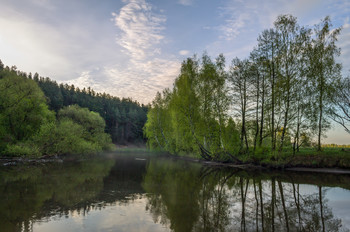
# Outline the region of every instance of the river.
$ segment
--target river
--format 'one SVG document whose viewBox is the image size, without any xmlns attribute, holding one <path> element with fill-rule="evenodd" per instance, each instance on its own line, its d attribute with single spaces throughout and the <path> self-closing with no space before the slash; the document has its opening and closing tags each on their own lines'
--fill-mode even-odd
<svg viewBox="0 0 350 232">
<path fill-rule="evenodd" d="M 108 153 L 97 157 L 27 165 L 0 166 L 0 231 L 28 231 L 49 232 L 88 231 L 174 231 L 180 232 L 193 231 L 264 231 L 317 231 L 350 231 L 350 175 L 339 174 L 263 171 L 246 171 L 238 169 L 208 166 L 198 163 L 141 153 Z"/>
</svg>

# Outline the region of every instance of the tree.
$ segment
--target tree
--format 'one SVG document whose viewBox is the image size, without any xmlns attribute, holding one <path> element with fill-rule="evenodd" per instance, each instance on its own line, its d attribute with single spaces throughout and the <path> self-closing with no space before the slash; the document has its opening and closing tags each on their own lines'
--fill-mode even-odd
<svg viewBox="0 0 350 232">
<path fill-rule="evenodd" d="M 158 92 L 147 115 L 148 119 L 144 127 L 144 131 L 145 135 L 148 139 L 147 143 L 148 143 L 149 148 L 154 149 L 160 148 L 166 150 L 176 153 L 177 152 L 176 148 L 170 147 L 171 143 L 169 142 L 174 139 L 171 135 L 174 133 L 172 127 L 171 116 L 169 108 L 169 103 L 171 96 L 171 92 L 167 89 L 163 91 L 163 95 Z"/>
<path fill-rule="evenodd" d="M 223 142 L 223 132 L 228 118 L 227 114 L 229 105 L 228 89 L 226 83 L 227 75 L 225 71 L 225 58 L 222 54 L 218 56 L 215 63 L 210 58 L 207 54 L 203 54 L 197 81 L 196 86 L 193 91 L 197 94 L 199 101 L 199 108 L 201 116 L 200 125 L 199 125 L 203 139 L 204 148 L 214 153 L 226 152 L 225 146 Z"/>
<path fill-rule="evenodd" d="M 281 84 L 280 88 L 282 92 L 281 99 L 283 115 L 283 124 L 281 130 L 279 152 L 282 152 L 285 140 L 287 130 L 294 116 L 300 103 L 295 101 L 295 97 L 302 88 L 298 84 L 304 72 L 303 70 L 304 52 L 309 41 L 310 30 L 302 28 L 297 24 L 297 19 L 290 15 L 280 15 L 275 22 L 276 31 L 279 35 L 278 35 L 280 47 L 279 53 L 280 67 L 279 72 Z"/>
<path fill-rule="evenodd" d="M 197 89 L 199 64 L 195 56 L 193 59 L 189 58 L 182 63 L 181 71 L 179 77 L 175 81 L 172 98 L 171 99 L 170 106 L 173 116 L 173 125 L 175 129 L 176 140 L 181 148 L 181 150 L 189 152 L 194 151 L 196 153 L 201 150 L 206 151 L 202 143 L 203 139 L 202 128 L 200 127 L 201 121 L 200 105 L 198 95 L 195 91 Z M 211 159 L 210 155 L 206 152 L 201 152 L 202 157 L 206 159 Z"/>
<path fill-rule="evenodd" d="M 48 110 L 45 97 L 43 93 L 35 82 L 29 79 L 18 76 L 14 71 L 7 72 L 3 70 L 2 73 L 3 76 L 0 80 L 0 150 L 5 149 L 6 145 L 14 144 L 19 141 L 23 141 L 29 138 L 39 131 L 40 128 L 43 124 L 54 120 L 54 114 Z"/>
<path fill-rule="evenodd" d="M 249 85 L 251 74 L 251 65 L 248 60 L 242 60 L 242 61 L 237 58 L 232 60 L 232 64 L 230 68 L 229 83 L 232 89 L 231 91 L 232 95 L 232 101 L 235 106 L 236 115 L 240 117 L 241 121 L 240 141 L 240 153 L 247 153 L 249 149 L 247 128 L 247 124 L 248 118 L 251 108 L 251 97 L 249 93 Z"/>
<path fill-rule="evenodd" d="M 315 26 L 313 38 L 309 46 L 308 53 L 309 71 L 308 75 L 312 82 L 313 92 L 315 93 L 314 98 L 317 103 L 316 107 L 314 107 L 314 115 L 318 115 L 314 118 L 314 122 L 317 133 L 317 150 L 321 150 L 321 138 L 323 133 L 329 126 L 329 120 L 326 118 L 329 111 L 331 100 L 335 90 L 333 87 L 337 85 L 340 77 L 341 65 L 336 62 L 335 58 L 340 55 L 340 49 L 336 46 L 336 42 L 342 28 L 331 29 L 332 25 L 329 17 L 328 16 L 323 19 L 321 23 Z"/>
<path fill-rule="evenodd" d="M 97 150 L 101 150 L 108 147 L 111 142 L 110 136 L 104 133 L 105 126 L 105 122 L 103 118 L 96 112 L 90 111 L 86 108 L 82 108 L 76 105 L 72 105 L 61 109 L 58 113 L 58 118 L 60 122 L 67 120 L 70 120 L 79 125 L 83 128 L 85 132 L 82 137 L 87 141 L 95 144 L 101 148 Z"/>
<path fill-rule="evenodd" d="M 272 29 L 264 30 L 259 37 L 257 46 L 250 55 L 249 59 L 234 59 L 228 71 L 225 70 L 225 59 L 221 54 L 214 63 L 205 52 L 201 59 L 189 58 L 183 62 L 180 75 L 176 79 L 166 107 L 157 107 L 161 103 L 154 104 L 157 113 L 149 114 L 149 120 L 156 124 L 158 115 L 167 115 L 165 119 L 160 120 L 162 126 L 158 137 L 168 137 L 167 143 L 181 151 L 195 153 L 200 152 L 203 159 L 214 159 L 221 160 L 234 159 L 231 153 L 245 154 L 252 150 L 257 153 L 270 149 L 273 156 L 281 154 L 286 147 L 293 150 L 293 154 L 299 151 L 300 146 L 306 146 L 309 142 L 312 132 L 317 132 L 319 150 L 321 146 L 321 136 L 329 126 L 329 115 L 346 128 L 349 121 L 349 107 L 341 99 L 348 101 L 348 94 L 349 84 L 340 83 L 340 75 L 341 65 L 335 62 L 335 58 L 340 52 L 335 43 L 340 32 L 340 28 L 332 30 L 328 16 L 312 30 L 308 28 L 299 26 L 296 18 L 290 15 L 281 15 L 276 20 Z M 239 135 L 240 141 L 238 148 L 235 140 L 236 136 L 230 136 L 226 133 L 228 128 L 234 128 L 233 135 L 240 129 Z M 232 142 L 228 144 L 228 138 L 232 138 Z M 341 90 L 335 94 L 336 87 Z M 332 101 L 337 107 L 332 108 Z M 230 122 L 229 115 L 233 117 Z M 172 125 L 166 129 L 167 124 Z M 233 120 L 237 120 L 237 125 Z"/>
<path fill-rule="evenodd" d="M 280 46 L 278 42 L 279 42 L 279 36 L 275 29 L 270 29 L 268 30 L 264 30 L 258 38 L 258 45 L 255 52 L 259 55 L 261 64 L 265 74 L 267 77 L 267 81 L 268 89 L 266 89 L 266 105 L 265 109 L 269 120 L 267 120 L 269 128 L 271 141 L 271 151 L 274 152 L 276 148 L 276 135 L 278 128 L 278 122 L 276 122 L 276 116 L 280 116 L 279 99 L 281 94 L 278 88 L 279 82 L 278 70 L 279 68 L 279 60 L 278 58 Z"/>
<path fill-rule="evenodd" d="M 40 78 L 39 82 L 38 83 L 39 87 L 41 88 L 48 100 L 48 102 L 50 109 L 55 111 L 56 112 L 62 108 L 63 108 L 63 96 L 60 89 L 58 85 L 55 81 L 53 81 L 48 78 Z"/>
<path fill-rule="evenodd" d="M 61 109 L 58 113 L 58 121 L 55 123 L 48 123 L 41 126 L 40 131 L 29 140 L 27 145 L 30 145 L 37 148 L 40 154 L 46 155 L 63 154 L 89 154 L 98 152 L 109 149 L 111 146 L 111 140 L 110 135 L 104 133 L 105 123 L 102 117 L 98 113 L 90 111 L 86 108 L 82 108 L 76 105 L 71 106 Z"/>
<path fill-rule="evenodd" d="M 344 128 L 346 132 L 350 133 L 350 77 L 348 77 L 343 79 L 342 80 L 340 84 L 337 88 L 333 98 L 331 102 L 335 105 L 334 106 L 331 110 L 331 117 L 333 120 Z"/>
</svg>

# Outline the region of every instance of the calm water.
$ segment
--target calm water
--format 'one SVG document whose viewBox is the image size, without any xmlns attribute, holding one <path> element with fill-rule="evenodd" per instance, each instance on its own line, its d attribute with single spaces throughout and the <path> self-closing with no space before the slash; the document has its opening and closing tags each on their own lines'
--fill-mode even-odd
<svg viewBox="0 0 350 232">
<path fill-rule="evenodd" d="M 103 158 L 75 161 L 66 161 L 62 163 L 49 163 L 31 166 L 0 167 L 0 231 L 127 231 L 263 231 L 303 231 L 347 231 L 350 226 L 350 175 L 306 174 L 286 172 L 248 172 L 232 169 L 214 168 L 184 161 L 156 157 L 144 154 L 106 154 Z"/>
</svg>

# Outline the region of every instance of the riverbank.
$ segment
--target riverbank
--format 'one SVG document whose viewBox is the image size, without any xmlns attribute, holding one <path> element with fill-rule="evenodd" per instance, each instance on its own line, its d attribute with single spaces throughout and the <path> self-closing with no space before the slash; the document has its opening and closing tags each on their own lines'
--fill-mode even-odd
<svg viewBox="0 0 350 232">
<path fill-rule="evenodd" d="M 294 155 L 290 154 L 285 154 L 278 158 L 266 155 L 255 156 L 257 155 L 238 157 L 243 161 L 240 163 L 222 162 L 216 161 L 210 161 L 187 156 L 172 155 L 166 152 L 156 152 L 150 151 L 143 144 L 129 145 L 125 146 L 117 145 L 115 150 L 107 154 L 111 155 L 123 153 L 146 153 L 177 159 L 185 160 L 191 162 L 195 162 L 210 166 L 225 167 L 238 168 L 244 170 L 281 170 L 301 172 L 327 173 L 342 174 L 350 174 L 350 149 L 326 149 L 320 152 L 316 152 L 311 150 L 304 150 L 299 154 Z M 39 158 L 9 157 L 4 157 L 0 158 L 0 166 L 5 166 L 23 164 L 28 164 L 33 165 L 42 164 L 50 162 L 63 162 L 66 160 L 70 160 L 93 157 L 99 154 L 93 155 L 66 155 L 46 156 Z"/>
<path fill-rule="evenodd" d="M 187 160 L 185 161 L 200 163 L 204 165 L 221 167 L 225 167 L 238 168 L 244 170 L 278 170 L 298 172 L 307 172 L 320 173 L 343 174 L 350 174 L 350 168 L 330 167 L 315 167 L 311 165 L 310 166 L 304 165 L 306 164 L 293 166 L 289 164 L 282 165 L 281 163 L 275 164 L 271 163 L 267 164 L 262 164 L 247 163 L 237 164 L 221 162 L 211 161 L 207 161 L 190 157 L 176 156 L 169 155 L 168 156 L 176 159 Z"/>
<path fill-rule="evenodd" d="M 170 155 L 168 156 L 188 161 L 201 163 L 205 165 L 237 168 L 249 170 L 256 170 L 260 169 L 269 170 L 282 170 L 302 172 L 332 173 L 343 174 L 350 174 L 350 149 L 327 148 L 319 152 L 318 152 L 313 149 L 303 149 L 300 153 L 294 154 L 284 153 L 280 156 L 273 156 L 269 154 L 261 155 L 247 155 L 236 157 L 242 161 L 239 163 L 229 162 L 211 161 L 200 159 L 194 157 Z"/>
</svg>

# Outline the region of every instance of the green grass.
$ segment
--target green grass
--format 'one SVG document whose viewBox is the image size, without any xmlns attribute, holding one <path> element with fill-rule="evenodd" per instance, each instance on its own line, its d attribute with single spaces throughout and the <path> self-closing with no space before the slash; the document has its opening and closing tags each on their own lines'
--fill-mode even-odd
<svg viewBox="0 0 350 232">
<path fill-rule="evenodd" d="M 293 152 L 289 149 L 285 149 L 281 154 L 277 151 L 272 154 L 270 150 L 266 148 L 260 148 L 254 154 L 252 151 L 248 154 L 239 155 L 238 157 L 243 163 L 259 165 L 267 167 L 276 168 L 301 167 L 324 168 L 345 168 L 350 169 L 350 148 L 333 148 L 327 147 L 318 152 L 315 148 L 304 148 L 300 149 L 300 151 L 293 155 Z M 144 146 L 139 147 L 135 146 L 125 146 L 123 147 L 117 146 L 115 152 L 128 153 L 140 153 L 161 154 L 168 153 L 165 151 L 151 151 Z M 195 158 L 199 158 L 200 157 L 195 155 L 186 153 L 187 154 L 178 154 L 178 156 L 183 156 Z"/>
<path fill-rule="evenodd" d="M 334 148 L 328 148 L 328 147 L 321 150 L 322 151 L 318 151 L 314 148 L 303 148 L 295 154 L 290 150 L 284 150 L 281 154 L 278 152 L 271 153 L 270 151 L 262 153 L 258 153 L 246 155 L 239 157 L 243 162 L 247 163 L 251 163 L 264 166 L 281 168 L 290 167 L 303 167 L 326 168 L 350 168 L 350 149 Z"/>
</svg>

